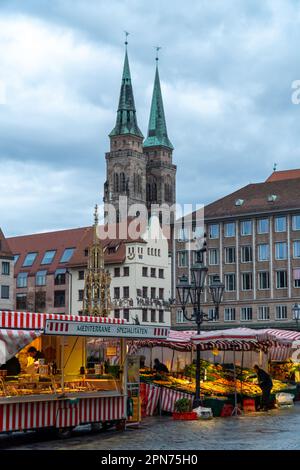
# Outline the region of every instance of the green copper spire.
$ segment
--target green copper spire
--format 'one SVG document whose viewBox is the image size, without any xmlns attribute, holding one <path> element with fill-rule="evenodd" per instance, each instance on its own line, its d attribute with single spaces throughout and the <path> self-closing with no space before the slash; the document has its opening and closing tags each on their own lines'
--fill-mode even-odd
<svg viewBox="0 0 300 470">
<path fill-rule="evenodd" d="M 146 147 L 160 146 L 164 146 L 172 149 L 174 148 L 168 137 L 165 117 L 162 96 L 159 75 L 158 69 L 158 65 L 156 65 L 156 69 L 154 85 L 151 107 L 148 130 L 148 134 L 143 146 Z M 156 58 L 157 63 L 159 58 Z"/>
<path fill-rule="evenodd" d="M 137 124 L 136 113 L 130 71 L 127 50 L 127 40 L 126 43 L 126 49 L 125 56 L 122 79 L 119 103 L 117 114 L 116 124 L 114 128 L 110 134 L 111 137 L 114 136 L 126 134 L 130 134 L 138 136 L 143 138 L 143 135 L 140 130 Z"/>
</svg>

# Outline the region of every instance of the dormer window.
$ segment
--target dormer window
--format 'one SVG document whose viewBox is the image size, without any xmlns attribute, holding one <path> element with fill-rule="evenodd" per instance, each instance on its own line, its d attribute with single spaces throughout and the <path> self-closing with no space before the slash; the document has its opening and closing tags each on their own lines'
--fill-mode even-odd
<svg viewBox="0 0 300 470">
<path fill-rule="evenodd" d="M 244 200 L 242 199 L 237 199 L 235 202 L 235 206 L 242 206 L 244 204 Z"/>
<path fill-rule="evenodd" d="M 273 194 L 271 195 L 269 195 L 267 199 L 269 203 L 270 202 L 275 202 L 278 198 L 278 196 Z"/>
</svg>

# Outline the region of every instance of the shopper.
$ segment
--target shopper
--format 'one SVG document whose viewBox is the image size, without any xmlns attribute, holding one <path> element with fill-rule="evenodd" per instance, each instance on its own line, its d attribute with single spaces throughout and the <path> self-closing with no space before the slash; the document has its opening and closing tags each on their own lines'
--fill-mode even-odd
<svg viewBox="0 0 300 470">
<path fill-rule="evenodd" d="M 32 347 L 29 347 L 27 351 L 28 355 L 34 359 L 34 361 L 38 361 L 39 359 L 43 359 L 45 358 L 44 354 L 40 351 L 38 351 L 35 347 L 31 346 Z"/>
<path fill-rule="evenodd" d="M 170 372 L 169 371 L 166 365 L 159 361 L 160 360 L 156 358 L 154 361 L 154 367 L 153 367 L 156 372 L 160 373 L 161 372 L 166 373 Z"/>
<path fill-rule="evenodd" d="M 270 403 L 270 396 L 273 385 L 273 383 L 270 375 L 262 369 L 257 365 L 255 365 L 254 368 L 255 371 L 258 379 L 258 383 L 262 391 L 262 408 L 265 412 L 269 409 Z"/>
</svg>

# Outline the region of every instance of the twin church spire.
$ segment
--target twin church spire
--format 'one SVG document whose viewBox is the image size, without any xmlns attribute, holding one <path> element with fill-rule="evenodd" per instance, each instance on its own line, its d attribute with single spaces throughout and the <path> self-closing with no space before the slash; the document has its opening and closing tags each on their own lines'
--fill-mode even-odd
<svg viewBox="0 0 300 470">
<path fill-rule="evenodd" d="M 144 138 L 138 126 L 130 71 L 126 41 L 126 47 L 121 86 L 117 116 L 115 127 L 110 134 L 110 137 L 129 134 Z M 160 82 L 158 67 L 158 58 L 156 58 L 156 67 L 154 85 L 151 106 L 147 136 L 143 144 L 144 148 L 163 146 L 173 150 L 173 146 L 168 137 L 167 129 L 162 96 Z"/>
</svg>

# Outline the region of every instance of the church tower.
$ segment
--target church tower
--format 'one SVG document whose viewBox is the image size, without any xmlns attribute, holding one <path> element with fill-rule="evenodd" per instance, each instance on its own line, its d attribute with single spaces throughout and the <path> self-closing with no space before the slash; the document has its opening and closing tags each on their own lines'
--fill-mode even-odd
<svg viewBox="0 0 300 470">
<path fill-rule="evenodd" d="M 147 166 L 146 197 L 148 210 L 151 210 L 151 204 L 165 204 L 169 206 L 175 205 L 176 197 L 176 167 L 172 161 L 173 146 L 168 137 L 167 129 L 162 96 L 160 82 L 158 66 L 158 57 L 156 57 L 156 67 L 154 85 L 151 106 L 147 137 L 143 145 L 144 153 L 147 158 Z"/>
<path fill-rule="evenodd" d="M 127 39 L 125 45 L 125 56 L 117 116 L 115 126 L 109 135 L 110 139 L 110 151 L 106 153 L 106 162 L 107 174 L 106 181 L 104 185 L 104 213 L 106 221 L 113 221 L 108 216 L 108 211 L 107 204 L 112 204 L 115 208 L 117 216 L 117 222 L 120 221 L 119 204 L 119 196 L 127 196 L 128 208 L 133 204 L 146 204 L 146 164 L 147 158 L 143 152 L 143 135 L 138 126 L 130 71 L 127 49 Z"/>
</svg>

